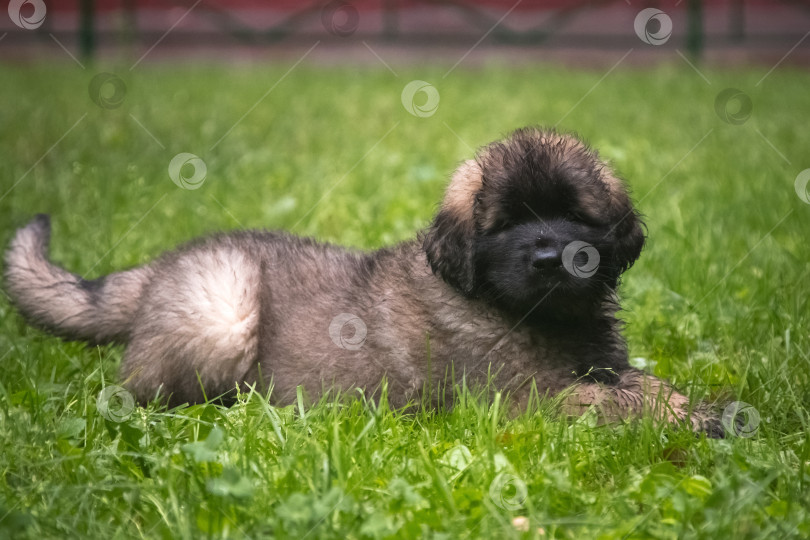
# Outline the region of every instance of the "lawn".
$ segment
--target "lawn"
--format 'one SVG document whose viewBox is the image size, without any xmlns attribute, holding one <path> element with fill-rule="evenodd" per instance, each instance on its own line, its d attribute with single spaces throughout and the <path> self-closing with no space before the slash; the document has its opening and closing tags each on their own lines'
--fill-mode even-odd
<svg viewBox="0 0 810 540">
<path fill-rule="evenodd" d="M 35 213 L 48 212 L 53 219 L 52 257 L 88 279 L 146 261 L 179 243 L 207 232 L 240 228 L 278 228 L 360 248 L 373 248 L 409 238 L 430 221 L 449 173 L 477 147 L 525 124 L 554 125 L 581 134 L 626 177 L 649 228 L 649 241 L 640 261 L 626 274 L 621 292 L 633 364 L 673 381 L 694 399 L 749 403 L 747 433 L 712 441 L 647 420 L 612 426 L 597 425 L 592 414 L 575 421 L 558 419 L 548 410 L 510 418 L 499 401 L 488 403 L 471 396 L 452 411 L 406 414 L 357 398 L 275 409 L 259 394 L 245 394 L 231 409 L 208 403 L 169 411 L 153 406 L 108 420 L 97 396 L 114 383 L 122 349 L 64 342 L 30 328 L 0 296 L 0 536 L 122 538 L 138 537 L 441 538 L 786 538 L 810 536 L 810 304 L 810 206 L 799 198 L 793 182 L 810 164 L 807 147 L 810 75 L 781 66 L 761 80 L 771 66 L 736 71 L 700 68 L 704 77 L 681 63 L 649 69 L 569 71 L 556 67 L 456 69 L 446 77 L 444 69 L 333 69 L 280 66 L 96 66 L 0 67 L 0 244 Z M 433 83 L 441 98 L 435 114 L 419 118 L 402 105 L 401 90 L 415 78 Z M 185 151 L 204 161 L 207 174 L 198 189 L 180 189 L 168 175 L 169 161 Z M 109 83 L 91 100 L 93 75 L 107 71 L 121 75 L 118 95 Z M 725 88 L 739 88 L 754 106 L 749 114 L 740 99 L 715 103 Z"/>
</svg>

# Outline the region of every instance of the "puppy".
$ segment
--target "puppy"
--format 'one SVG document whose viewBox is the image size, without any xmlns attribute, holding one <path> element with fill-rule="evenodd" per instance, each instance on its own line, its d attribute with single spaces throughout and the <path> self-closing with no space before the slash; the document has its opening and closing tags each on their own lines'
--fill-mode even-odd
<svg viewBox="0 0 810 540">
<path fill-rule="evenodd" d="M 249 385 L 272 386 L 272 399 L 281 405 L 292 402 L 300 385 L 312 398 L 330 389 L 376 391 L 387 378 L 389 402 L 397 408 L 421 399 L 423 391 L 448 404 L 448 377 L 471 384 L 490 382 L 512 396 L 518 406 L 526 403 L 534 386 L 541 396 L 565 392 L 564 411 L 576 414 L 596 405 L 606 420 L 649 414 L 672 423 L 687 422 L 694 429 L 722 435 L 718 419 L 704 406 L 690 407 L 688 399 L 663 381 L 631 368 L 617 313 L 616 292 L 620 277 L 638 258 L 645 240 L 641 221 L 622 182 L 598 156 L 576 137 L 538 128 L 524 128 L 482 149 L 475 160 L 464 162 L 453 175 L 440 208 L 428 229 L 417 239 L 366 254 L 278 232 L 240 231 L 201 239 L 167 253 L 148 265 L 87 281 L 48 262 L 49 220 L 43 215 L 17 231 L 5 256 L 7 293 L 26 318 L 55 335 L 100 344 L 114 342 L 128 344 L 120 370 L 124 383 L 142 403 L 163 395 L 171 403 L 196 402 Z"/>
</svg>

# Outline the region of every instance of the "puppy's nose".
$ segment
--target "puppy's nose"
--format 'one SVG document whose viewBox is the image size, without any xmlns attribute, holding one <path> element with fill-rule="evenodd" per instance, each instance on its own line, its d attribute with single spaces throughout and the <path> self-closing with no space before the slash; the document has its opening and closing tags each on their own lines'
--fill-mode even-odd
<svg viewBox="0 0 810 540">
<path fill-rule="evenodd" d="M 556 249 L 552 247 L 542 247 L 535 250 L 532 256 L 532 267 L 539 269 L 548 269 L 557 267 L 561 265 L 561 253 Z"/>
</svg>

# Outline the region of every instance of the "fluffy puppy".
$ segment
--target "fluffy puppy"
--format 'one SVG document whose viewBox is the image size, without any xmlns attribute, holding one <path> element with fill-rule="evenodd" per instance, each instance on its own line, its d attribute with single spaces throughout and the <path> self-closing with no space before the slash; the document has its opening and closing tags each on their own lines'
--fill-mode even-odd
<svg viewBox="0 0 810 540">
<path fill-rule="evenodd" d="M 623 184 L 605 163 L 576 137 L 528 127 L 482 149 L 475 160 L 464 162 L 453 175 L 438 213 L 420 238 L 370 253 L 357 252 L 278 232 L 241 231 L 200 239 L 164 255 L 148 265 L 87 281 L 48 261 L 49 220 L 41 215 L 17 232 L 6 255 L 7 294 L 31 322 L 59 336 L 97 343 L 127 343 L 121 370 L 124 383 L 142 403 L 162 395 L 172 403 L 197 402 L 247 385 L 272 386 L 272 399 L 284 405 L 294 399 L 298 385 L 314 397 L 331 388 L 375 392 L 387 377 L 389 400 L 396 407 L 420 400 L 425 390 L 441 402 L 453 399 L 445 384 L 450 376 L 475 384 L 494 379 L 495 387 L 510 393 L 518 405 L 526 402 L 534 385 L 542 397 L 571 389 L 563 401 L 566 412 L 578 413 L 595 404 L 608 420 L 646 414 L 671 422 L 687 421 L 692 428 L 720 435 L 721 425 L 705 406 L 690 407 L 687 399 L 665 382 L 631 368 L 617 318 L 616 290 L 621 274 L 637 260 L 645 241 L 642 225 Z"/>
</svg>

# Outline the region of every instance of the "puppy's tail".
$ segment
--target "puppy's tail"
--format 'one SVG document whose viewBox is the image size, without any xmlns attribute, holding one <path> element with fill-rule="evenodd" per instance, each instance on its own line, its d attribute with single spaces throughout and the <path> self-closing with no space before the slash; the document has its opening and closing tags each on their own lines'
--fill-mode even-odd
<svg viewBox="0 0 810 540">
<path fill-rule="evenodd" d="M 83 340 L 98 344 L 112 342 L 127 342 L 143 288 L 151 272 L 148 266 L 108 275 L 89 282 L 51 263 L 48 258 L 48 249 L 50 237 L 50 218 L 46 215 L 40 214 L 24 227 L 17 231 L 5 255 L 5 280 L 7 293 L 22 314 L 34 324 L 52 333 L 66 338 Z"/>
</svg>

